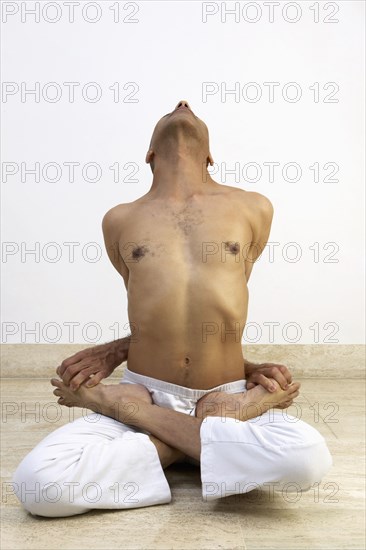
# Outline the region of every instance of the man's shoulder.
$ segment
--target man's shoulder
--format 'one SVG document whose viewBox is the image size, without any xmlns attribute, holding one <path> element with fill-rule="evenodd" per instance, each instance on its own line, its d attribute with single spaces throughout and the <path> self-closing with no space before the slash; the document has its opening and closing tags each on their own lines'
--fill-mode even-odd
<svg viewBox="0 0 366 550">
<path fill-rule="evenodd" d="M 121 226 L 128 216 L 134 207 L 134 202 L 128 203 L 123 203 L 116 205 L 108 210 L 104 215 L 102 219 L 102 226 L 103 232 L 109 232 L 116 228 L 121 228 Z"/>
<path fill-rule="evenodd" d="M 245 200 L 252 206 L 264 213 L 268 213 L 269 214 L 273 213 L 273 206 L 269 198 L 262 194 L 257 192 L 249 191 L 244 191 L 244 195 L 243 200 Z"/>
<path fill-rule="evenodd" d="M 260 193 L 251 191 L 247 191 L 239 188 L 231 187 L 227 186 L 228 191 L 234 200 L 243 206 L 243 208 L 249 207 L 253 211 L 261 212 L 270 216 L 273 215 L 273 206 L 270 200 L 264 195 Z"/>
<path fill-rule="evenodd" d="M 104 214 L 103 221 L 105 223 L 112 223 L 116 221 L 121 220 L 134 210 L 135 207 L 139 200 L 140 199 L 127 203 L 122 203 L 118 204 L 111 208 Z"/>
</svg>

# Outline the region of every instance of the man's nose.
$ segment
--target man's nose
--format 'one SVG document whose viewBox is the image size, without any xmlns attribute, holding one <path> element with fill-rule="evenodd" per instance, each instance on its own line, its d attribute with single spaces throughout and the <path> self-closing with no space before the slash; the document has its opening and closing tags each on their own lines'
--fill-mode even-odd
<svg viewBox="0 0 366 550">
<path fill-rule="evenodd" d="M 188 108 L 189 110 L 190 108 L 188 101 L 184 100 L 182 100 L 177 104 L 176 109 L 177 109 L 182 106 L 184 106 Z"/>
</svg>

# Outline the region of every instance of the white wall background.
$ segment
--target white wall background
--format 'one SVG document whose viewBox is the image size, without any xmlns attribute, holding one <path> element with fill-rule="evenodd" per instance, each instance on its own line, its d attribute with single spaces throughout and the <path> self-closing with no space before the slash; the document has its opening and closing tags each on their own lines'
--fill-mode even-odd
<svg viewBox="0 0 366 550">
<path fill-rule="evenodd" d="M 272 262 L 267 249 L 254 268 L 250 288 L 247 343 L 363 343 L 363 203 L 363 119 L 363 37 L 364 3 L 360 1 L 315 2 L 210 2 L 84 2 L 74 3 L 74 22 L 70 22 L 70 8 L 63 2 L 2 2 L 2 121 L 2 343 L 102 343 L 127 334 L 126 291 L 104 250 L 100 221 L 107 210 L 120 202 L 129 202 L 147 192 L 151 184 L 151 172 L 144 159 L 155 122 L 184 97 L 210 128 L 211 151 L 217 164 L 214 180 L 266 194 L 274 204 L 275 216 L 270 241 L 274 244 Z M 297 175 L 293 168 L 282 174 L 285 164 L 296 163 L 302 174 L 298 181 L 289 181 Z M 21 89 L 34 89 L 37 82 L 41 90 L 38 102 L 32 94 L 22 96 Z M 66 82 L 77 82 L 74 102 L 70 102 Z M 85 85 L 95 81 L 103 95 L 93 103 L 95 89 Z M 119 82 L 120 100 L 115 102 L 110 86 Z M 24 170 L 40 165 L 40 179 L 21 170 Z M 279 162 L 271 182 L 267 162 Z M 119 163 L 120 179 L 115 183 L 111 166 Z M 258 180 L 255 165 L 245 174 L 248 163 L 256 163 L 263 170 Z M 268 82 L 279 83 L 270 102 Z M 285 87 L 294 81 L 302 97 L 293 103 L 295 86 Z M 77 162 L 73 182 L 66 163 Z M 91 166 L 83 176 L 82 168 L 88 163 L 97 163 L 100 175 Z M 215 95 L 204 95 L 206 83 L 210 83 Z M 62 95 L 54 102 L 56 87 L 46 87 L 53 81 Z M 224 7 L 240 11 L 224 18 Z M 319 163 L 319 182 L 314 178 L 314 163 Z M 225 88 L 239 90 L 239 97 L 225 93 Z M 50 162 L 59 164 L 58 176 L 55 168 L 43 169 Z M 238 165 L 241 175 L 224 173 Z M 39 23 L 28 10 L 37 10 L 39 6 Z M 256 88 L 263 96 L 251 103 Z M 119 21 L 113 22 L 115 11 L 119 3 Z M 314 83 L 319 83 L 319 97 L 315 98 Z M 214 12 L 202 22 L 204 10 Z M 338 171 L 329 182 L 334 165 Z M 70 244 L 75 242 L 73 262 Z M 299 254 L 298 262 L 289 261 Z M 270 23 L 270 9 L 275 15 Z"/>
</svg>

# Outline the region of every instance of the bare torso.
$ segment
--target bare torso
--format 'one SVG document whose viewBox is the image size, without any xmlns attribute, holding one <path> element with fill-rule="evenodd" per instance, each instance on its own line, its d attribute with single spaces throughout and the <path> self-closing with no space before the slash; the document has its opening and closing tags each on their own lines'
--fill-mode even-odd
<svg viewBox="0 0 366 550">
<path fill-rule="evenodd" d="M 151 192 L 132 203 L 119 205 L 110 211 L 113 218 L 113 234 L 107 239 L 118 244 L 119 256 L 112 261 L 124 279 L 128 295 L 128 312 L 132 335 L 128 359 L 128 368 L 134 372 L 191 388 L 206 389 L 245 377 L 241 340 L 247 316 L 248 298 L 247 282 L 253 262 L 249 246 L 261 239 L 255 233 L 260 224 L 260 211 L 256 206 L 255 194 L 215 183 L 205 194 L 192 196 L 186 201 L 157 198 Z"/>
</svg>

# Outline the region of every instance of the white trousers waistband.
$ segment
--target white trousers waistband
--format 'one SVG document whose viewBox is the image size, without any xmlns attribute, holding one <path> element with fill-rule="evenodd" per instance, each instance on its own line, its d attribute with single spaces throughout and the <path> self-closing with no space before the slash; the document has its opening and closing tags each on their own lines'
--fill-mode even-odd
<svg viewBox="0 0 366 550">
<path fill-rule="evenodd" d="M 194 389 L 170 383 L 154 378 L 146 376 L 133 372 L 126 368 L 120 383 L 124 383 L 141 384 L 147 388 L 151 394 L 154 403 L 160 406 L 172 409 L 189 414 L 194 414 L 196 404 L 199 399 L 210 392 L 217 391 L 221 391 L 229 393 L 238 393 L 246 391 L 246 383 L 245 379 L 235 381 L 204 390 L 200 389 Z"/>
</svg>

